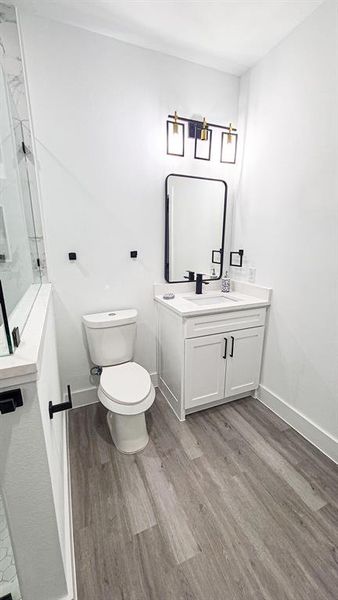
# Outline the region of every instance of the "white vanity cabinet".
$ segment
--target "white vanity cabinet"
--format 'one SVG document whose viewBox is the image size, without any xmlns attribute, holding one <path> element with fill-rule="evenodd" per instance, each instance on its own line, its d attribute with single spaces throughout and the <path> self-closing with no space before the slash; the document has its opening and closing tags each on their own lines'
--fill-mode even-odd
<svg viewBox="0 0 338 600">
<path fill-rule="evenodd" d="M 258 387 L 262 351 L 264 326 L 235 331 L 225 335 L 219 334 L 185 340 L 185 385 L 184 396 L 186 409 L 198 407 L 207 403 L 228 398 L 232 396 L 252 391 Z"/>
<path fill-rule="evenodd" d="M 245 396 L 256 389 L 259 384 L 265 325 L 266 307 L 262 307 L 190 316 L 179 315 L 162 304 L 158 304 L 158 371 L 159 387 L 180 420 L 184 420 L 186 414 Z"/>
</svg>

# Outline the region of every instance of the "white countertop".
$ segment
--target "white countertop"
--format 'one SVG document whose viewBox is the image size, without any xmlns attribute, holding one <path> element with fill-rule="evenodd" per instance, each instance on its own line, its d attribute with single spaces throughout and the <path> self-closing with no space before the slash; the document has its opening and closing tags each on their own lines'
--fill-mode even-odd
<svg viewBox="0 0 338 600">
<path fill-rule="evenodd" d="M 37 295 L 23 332 L 20 344 L 13 354 L 6 356 L 0 357 L 0 387 L 13 384 L 13 378 L 27 378 L 27 380 L 33 380 L 38 378 L 38 372 L 39 354 L 43 338 L 47 311 L 51 296 L 51 284 L 42 284 Z"/>
<path fill-rule="evenodd" d="M 186 291 L 177 293 L 177 285 L 174 290 L 169 283 L 168 286 L 162 285 L 155 286 L 154 291 L 154 300 L 169 309 L 183 317 L 188 317 L 207 314 L 214 314 L 261 307 L 266 307 L 270 305 L 272 289 L 241 282 L 232 281 L 232 291 L 228 293 L 223 293 L 213 285 L 211 291 L 205 291 L 204 285 L 202 295 L 196 295 L 191 286 L 189 288 L 184 284 Z M 171 291 L 175 294 L 175 298 L 167 300 L 163 298 L 163 294 Z M 214 303 L 219 299 L 220 303 Z"/>
</svg>

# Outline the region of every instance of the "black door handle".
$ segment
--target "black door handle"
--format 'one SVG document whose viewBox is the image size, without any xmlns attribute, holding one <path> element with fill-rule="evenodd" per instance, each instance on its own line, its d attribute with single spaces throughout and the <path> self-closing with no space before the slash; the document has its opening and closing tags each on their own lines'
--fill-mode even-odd
<svg viewBox="0 0 338 600">
<path fill-rule="evenodd" d="M 235 340 L 233 336 L 231 336 L 232 343 L 231 344 L 230 357 L 233 357 L 234 353 L 234 344 Z"/>
<path fill-rule="evenodd" d="M 223 358 L 226 359 L 227 349 L 227 345 L 228 341 L 227 338 L 224 338 L 224 351 Z"/>
<path fill-rule="evenodd" d="M 68 401 L 54 405 L 53 405 L 51 401 L 49 403 L 49 413 L 50 419 L 53 419 L 54 412 L 55 413 L 70 409 L 72 408 L 72 401 L 70 385 L 67 385 L 67 387 Z"/>
</svg>

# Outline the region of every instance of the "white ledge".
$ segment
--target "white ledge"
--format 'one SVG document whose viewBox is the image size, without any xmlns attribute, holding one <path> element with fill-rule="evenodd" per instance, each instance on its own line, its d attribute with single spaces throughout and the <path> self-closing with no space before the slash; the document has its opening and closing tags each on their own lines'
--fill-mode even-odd
<svg viewBox="0 0 338 600">
<path fill-rule="evenodd" d="M 43 339 L 47 312 L 51 296 L 52 289 L 51 284 L 42 284 L 38 293 L 24 329 L 20 344 L 14 354 L 6 356 L 0 358 L 0 387 L 5 387 L 16 383 L 10 379 L 23 378 L 32 382 L 38 378 L 38 367 L 40 350 Z"/>
</svg>

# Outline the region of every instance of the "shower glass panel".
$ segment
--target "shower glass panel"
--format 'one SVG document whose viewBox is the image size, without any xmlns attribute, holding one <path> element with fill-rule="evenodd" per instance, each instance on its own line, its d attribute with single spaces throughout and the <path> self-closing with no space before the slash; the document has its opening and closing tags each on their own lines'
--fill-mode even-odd
<svg viewBox="0 0 338 600">
<path fill-rule="evenodd" d="M 15 7 L 0 3 L 0 278 L 8 319 L 7 334 L 6 330 L 6 320 L 3 306 L 0 318 L 0 356 L 7 355 L 15 349 L 11 342 L 12 330 L 17 326 L 21 335 L 42 281 L 46 280 L 44 247 L 38 198 L 38 191 L 33 147 L 25 85 L 23 67 Z"/>
<path fill-rule="evenodd" d="M 6 597 L 11 595 L 12 600 L 21 600 L 21 596 L 14 558 L 12 545 L 10 536 L 8 526 L 3 498 L 0 492 L 0 598 Z"/>
</svg>

